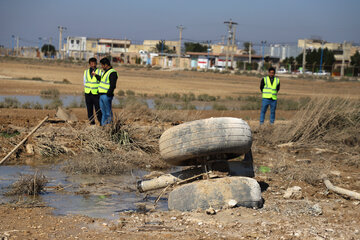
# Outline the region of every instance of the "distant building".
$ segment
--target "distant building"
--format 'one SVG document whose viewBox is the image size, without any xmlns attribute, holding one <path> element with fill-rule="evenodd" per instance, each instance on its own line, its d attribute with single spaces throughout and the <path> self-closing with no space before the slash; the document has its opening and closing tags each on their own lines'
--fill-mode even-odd
<svg viewBox="0 0 360 240">
<path fill-rule="evenodd" d="M 352 56 L 357 52 L 355 51 L 360 51 L 360 47 L 359 46 L 355 46 L 350 42 L 346 42 L 345 45 L 342 43 L 332 43 L 319 39 L 299 39 L 298 42 L 298 46 L 299 48 L 303 48 L 305 44 L 307 50 L 320 49 L 323 47 L 324 49 L 326 48 L 333 51 L 336 62 L 334 67 L 340 67 L 343 57 L 346 65 L 349 66 L 351 60 L 351 56 Z"/>
</svg>

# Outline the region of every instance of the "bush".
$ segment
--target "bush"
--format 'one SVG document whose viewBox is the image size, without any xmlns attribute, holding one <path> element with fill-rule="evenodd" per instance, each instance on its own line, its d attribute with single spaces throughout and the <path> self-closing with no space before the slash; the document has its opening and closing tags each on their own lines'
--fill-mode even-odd
<svg viewBox="0 0 360 240">
<path fill-rule="evenodd" d="M 56 98 L 60 96 L 60 93 L 58 89 L 54 88 L 48 88 L 50 89 L 42 90 L 41 90 L 40 94 L 42 97 L 49 98 Z"/>
<path fill-rule="evenodd" d="M 182 101 L 187 102 L 193 101 L 196 100 L 195 94 L 194 93 L 190 93 L 188 94 L 183 94 L 181 98 Z"/>
<path fill-rule="evenodd" d="M 126 95 L 129 96 L 135 96 L 135 92 L 131 90 L 126 90 Z"/>
<path fill-rule="evenodd" d="M 53 99 L 50 103 L 45 105 L 44 108 L 47 109 L 56 109 L 58 107 L 63 106 L 63 101 L 62 103 L 61 99 L 57 98 L 55 99 Z"/>
<path fill-rule="evenodd" d="M 123 90 L 119 90 L 117 93 L 118 96 L 125 96 L 125 92 Z"/>
<path fill-rule="evenodd" d="M 18 108 L 22 105 L 20 103 L 16 98 L 6 97 L 4 100 L 3 104 L 2 105 L 3 108 Z"/>
<path fill-rule="evenodd" d="M 156 99 L 155 102 L 155 109 L 158 110 L 176 110 L 178 109 L 176 105 L 169 103 L 164 103 L 160 100 Z"/>
<path fill-rule="evenodd" d="M 202 95 L 198 95 L 197 100 L 200 101 L 208 101 L 206 102 L 211 101 L 216 101 L 216 97 L 214 96 L 213 96 L 206 94 L 200 94 Z"/>
<path fill-rule="evenodd" d="M 223 111 L 224 110 L 228 110 L 226 106 L 224 105 L 219 104 L 215 103 L 214 103 L 212 107 L 214 111 L 215 110 L 218 110 Z"/>
</svg>

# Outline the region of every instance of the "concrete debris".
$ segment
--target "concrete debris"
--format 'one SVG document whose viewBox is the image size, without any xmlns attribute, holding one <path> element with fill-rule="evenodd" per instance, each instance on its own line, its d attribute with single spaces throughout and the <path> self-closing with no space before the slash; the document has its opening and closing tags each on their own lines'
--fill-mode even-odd
<svg viewBox="0 0 360 240">
<path fill-rule="evenodd" d="M 70 111 L 71 110 L 66 110 L 61 107 L 58 107 L 56 114 L 56 117 L 60 119 L 65 121 L 74 122 L 78 121 L 78 119 L 75 114 Z"/>
<path fill-rule="evenodd" d="M 227 203 L 229 208 L 233 208 L 236 207 L 236 206 L 238 202 L 236 200 L 232 199 L 230 199 L 230 201 L 229 199 Z"/>
<path fill-rule="evenodd" d="M 216 213 L 215 208 L 214 210 L 211 206 L 210 208 L 206 209 L 206 214 L 211 215 L 215 215 Z"/>
<path fill-rule="evenodd" d="M 297 186 L 293 186 L 295 187 L 288 188 L 285 192 L 283 196 L 286 199 L 301 199 L 302 197 L 302 191 L 301 187 Z"/>
<path fill-rule="evenodd" d="M 311 215 L 316 216 L 322 215 L 323 212 L 321 206 L 318 204 L 317 204 L 313 205 L 313 206 L 309 208 L 309 211 Z"/>
</svg>

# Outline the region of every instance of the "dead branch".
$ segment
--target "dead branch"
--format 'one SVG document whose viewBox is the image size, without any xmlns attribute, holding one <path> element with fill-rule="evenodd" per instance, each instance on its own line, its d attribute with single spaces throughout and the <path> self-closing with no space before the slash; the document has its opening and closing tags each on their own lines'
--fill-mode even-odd
<svg viewBox="0 0 360 240">
<path fill-rule="evenodd" d="M 360 193 L 359 193 L 349 190 L 339 187 L 333 185 L 327 177 L 326 175 L 322 175 L 322 180 L 323 178 L 324 183 L 328 189 L 335 192 L 339 194 L 345 195 L 356 199 L 359 200 L 360 200 Z"/>
<path fill-rule="evenodd" d="M 12 151 L 7 154 L 0 162 L 0 165 L 8 159 L 24 142 L 25 144 L 25 142 L 36 130 L 47 120 L 49 116 L 46 116 L 30 133 L 16 146 L 15 147 Z"/>
</svg>

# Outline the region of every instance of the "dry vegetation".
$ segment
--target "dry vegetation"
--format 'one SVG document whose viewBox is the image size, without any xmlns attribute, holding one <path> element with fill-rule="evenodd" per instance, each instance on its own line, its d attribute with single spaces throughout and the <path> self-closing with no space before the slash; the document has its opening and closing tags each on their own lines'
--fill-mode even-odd
<svg viewBox="0 0 360 240">
<path fill-rule="evenodd" d="M 48 182 L 47 178 L 43 175 L 36 172 L 34 175 L 24 174 L 26 175 L 20 175 L 20 178 L 9 187 L 11 189 L 5 194 L 8 196 L 19 195 L 23 195 L 23 194 L 27 195 L 34 196 L 38 195 L 44 191 L 44 188 Z"/>
</svg>

